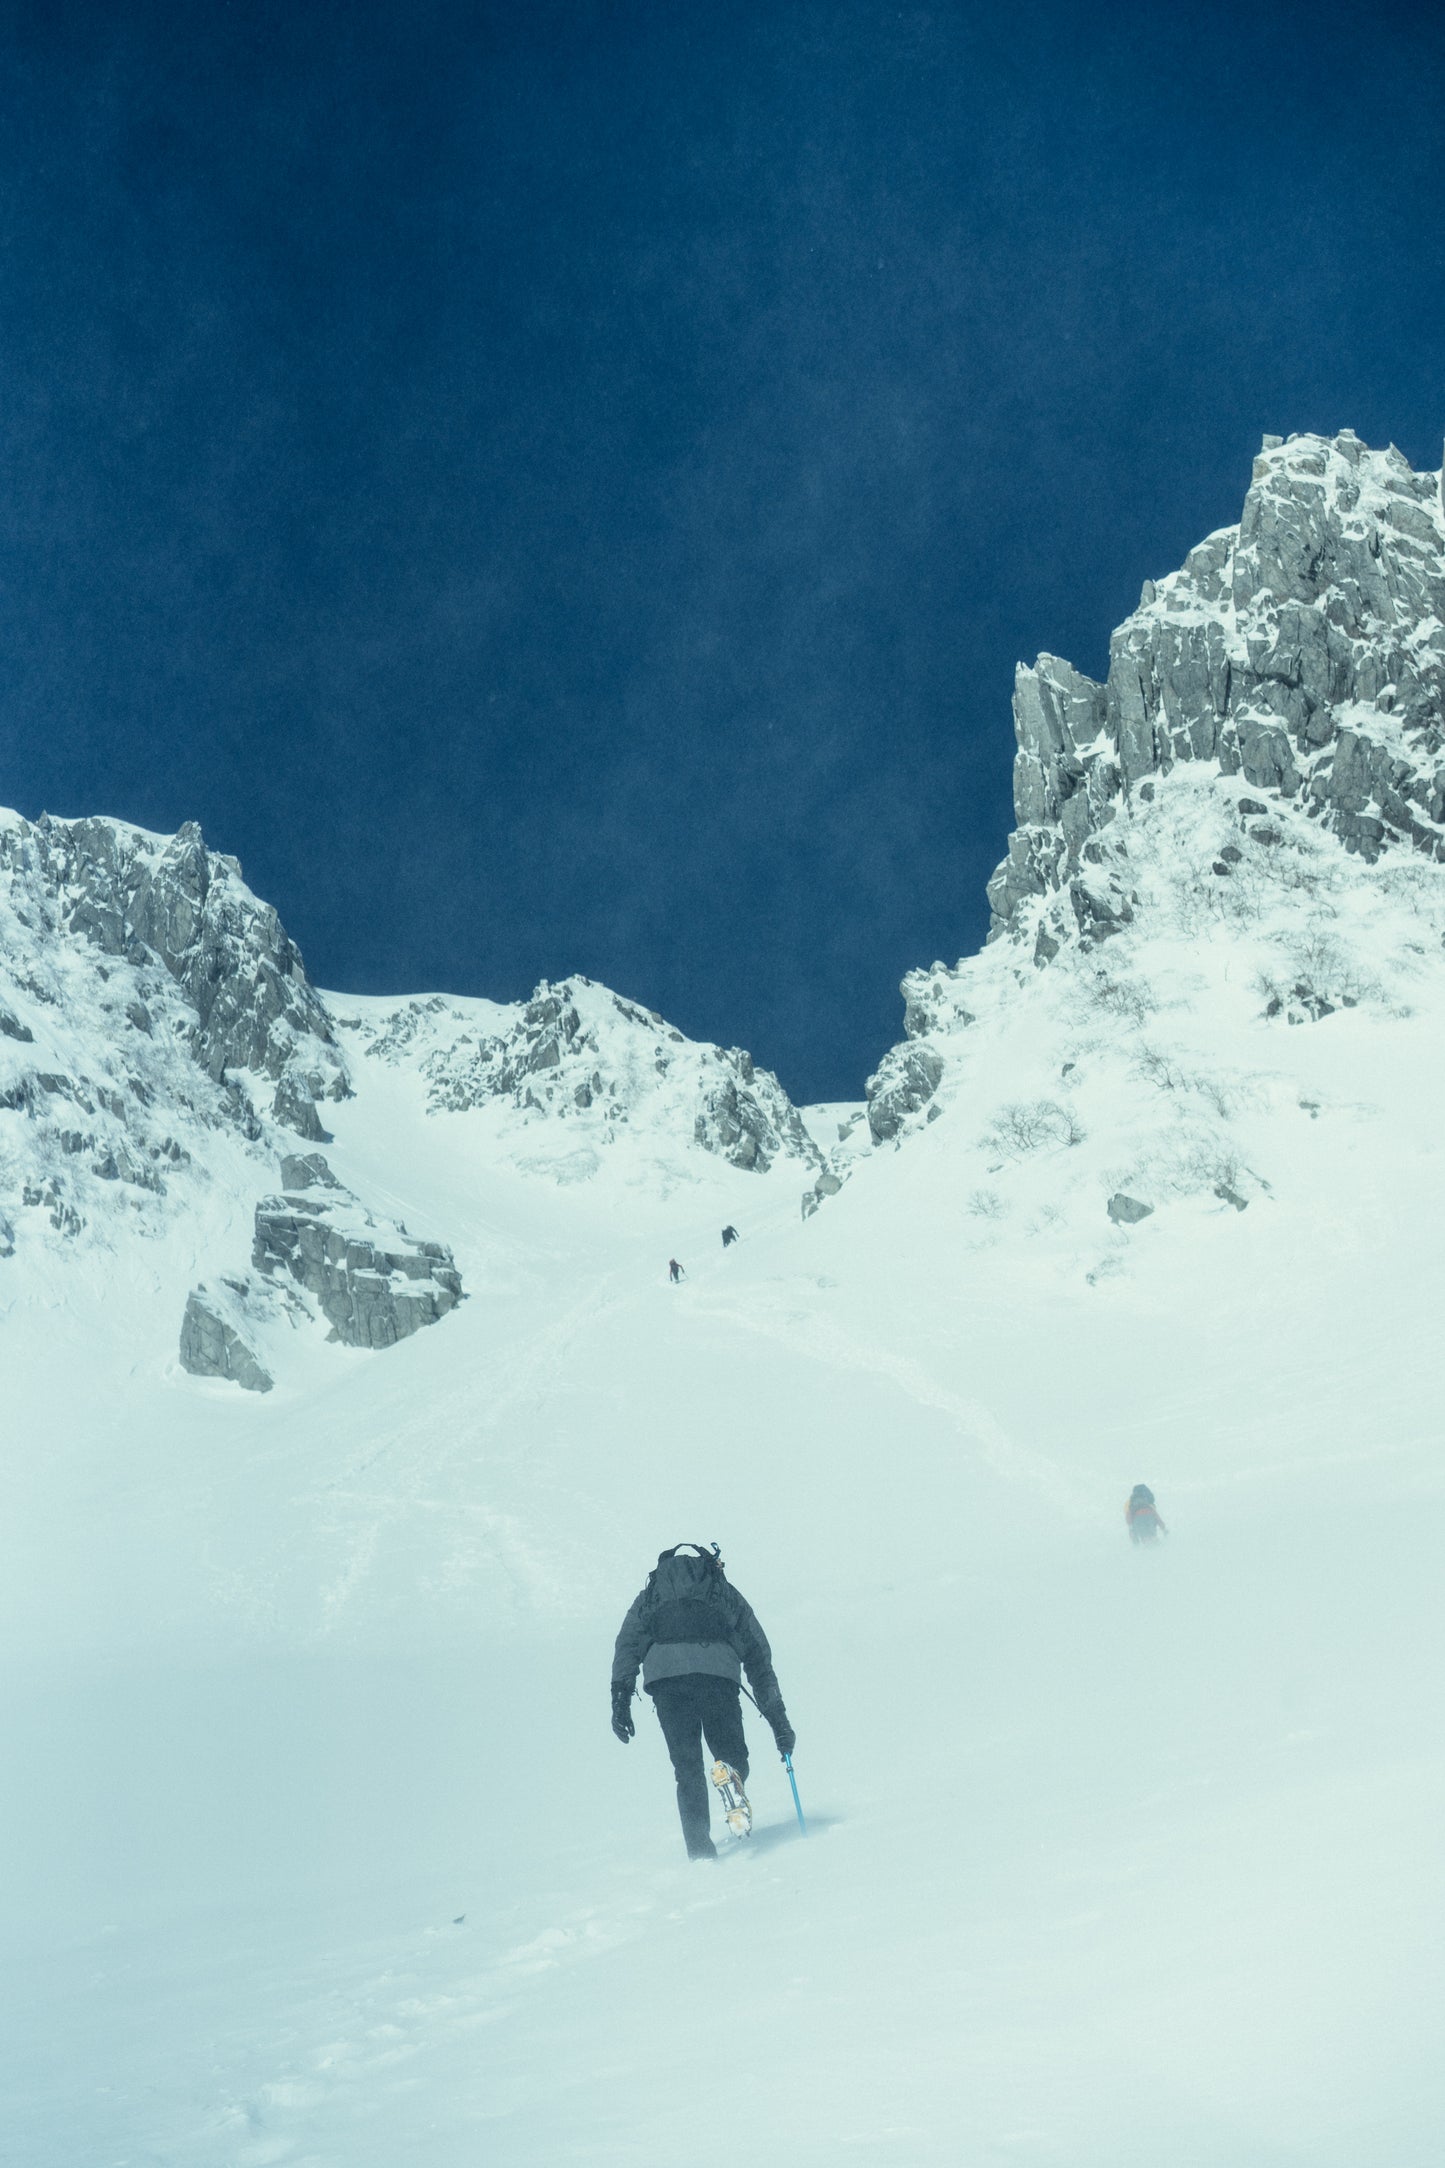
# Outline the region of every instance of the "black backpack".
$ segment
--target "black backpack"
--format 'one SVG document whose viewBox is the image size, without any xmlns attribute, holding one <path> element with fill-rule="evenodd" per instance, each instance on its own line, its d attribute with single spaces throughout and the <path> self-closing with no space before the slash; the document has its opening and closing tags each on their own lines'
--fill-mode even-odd
<svg viewBox="0 0 1445 2168">
<path fill-rule="evenodd" d="M 729 1588 L 718 1545 L 681 1544 L 662 1552 L 644 1587 L 642 1619 L 654 1643 L 690 1642 L 704 1644 L 728 1641 L 731 1635 L 724 1600 Z"/>
</svg>

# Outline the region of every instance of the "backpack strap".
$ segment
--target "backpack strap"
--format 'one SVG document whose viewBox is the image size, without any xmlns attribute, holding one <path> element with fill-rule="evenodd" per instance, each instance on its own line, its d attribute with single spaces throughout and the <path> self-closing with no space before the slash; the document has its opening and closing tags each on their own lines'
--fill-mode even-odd
<svg viewBox="0 0 1445 2168">
<path fill-rule="evenodd" d="M 719 1545 L 715 1542 L 709 1545 L 698 1542 L 682 1542 L 660 1553 L 657 1562 L 658 1567 L 685 1549 L 693 1549 L 705 1563 L 716 1571 L 722 1571 L 724 1563 L 721 1558 Z"/>
<path fill-rule="evenodd" d="M 656 1565 L 649 1574 L 642 1593 L 643 1616 L 646 1620 L 654 1614 L 657 1600 L 656 1589 L 657 1575 L 662 1566 L 681 1552 L 690 1549 L 696 1552 L 704 1564 L 710 1568 L 713 1579 L 725 1581 L 725 1570 L 719 1547 L 716 1543 L 710 1545 L 694 1542 L 683 1542 L 664 1550 L 659 1554 Z"/>
</svg>

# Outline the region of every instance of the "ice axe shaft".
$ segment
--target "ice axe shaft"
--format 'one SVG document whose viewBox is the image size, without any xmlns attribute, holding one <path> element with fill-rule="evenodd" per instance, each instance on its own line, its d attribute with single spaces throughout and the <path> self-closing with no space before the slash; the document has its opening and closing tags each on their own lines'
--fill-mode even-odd
<svg viewBox="0 0 1445 2168">
<path fill-rule="evenodd" d="M 785 1753 L 782 1758 L 788 1774 L 800 1832 L 806 1835 L 807 1827 L 799 1796 L 797 1785 L 790 1754 Z"/>
<path fill-rule="evenodd" d="M 800 1832 L 806 1835 L 807 1827 L 800 1800 L 790 1752 L 783 1752 L 780 1756 L 787 1770 Z M 740 1691 L 762 1715 L 761 1707 L 748 1688 L 739 1682 Z"/>
</svg>

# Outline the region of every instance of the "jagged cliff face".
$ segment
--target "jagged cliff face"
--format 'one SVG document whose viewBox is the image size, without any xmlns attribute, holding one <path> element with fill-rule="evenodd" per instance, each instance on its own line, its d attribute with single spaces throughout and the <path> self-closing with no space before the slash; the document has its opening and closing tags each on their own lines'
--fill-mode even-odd
<svg viewBox="0 0 1445 2168">
<path fill-rule="evenodd" d="M 1346 1100 L 1363 1110 L 1376 1046 L 1406 1066 L 1431 1062 L 1432 1033 L 1445 1004 L 1445 554 L 1439 476 L 1414 473 L 1398 451 L 1373 452 L 1350 434 L 1265 441 L 1239 525 L 1208 537 L 1170 578 L 1145 584 L 1139 609 L 1115 633 L 1104 685 L 1046 654 L 1017 674 L 1016 832 L 990 887 L 993 933 L 982 956 L 910 972 L 903 982 L 906 1035 L 867 1084 L 874 1144 L 902 1143 L 928 1128 L 955 1168 L 974 1165 L 982 1241 L 1032 1211 L 1031 1231 L 1068 1228 L 1080 1243 L 1108 1219 L 1118 1245 L 1164 1208 L 1232 1212 L 1270 1195 L 1271 1169 L 1298 1156 L 1293 1124 L 1333 1118 L 1348 1150 Z"/>
<path fill-rule="evenodd" d="M 274 911 L 250 894 L 235 862 L 207 852 L 193 825 L 166 839 L 102 818 L 70 822 L 0 815 L 0 1163 L 0 1207 L 10 1244 L 28 1216 L 54 1236 L 73 1237 L 89 1226 L 105 1239 L 127 1226 L 156 1229 L 203 1174 L 217 1140 L 254 1151 L 275 1124 L 309 1137 L 320 1133 L 315 1099 L 346 1094 L 346 1071 L 328 1017 Z"/>
<path fill-rule="evenodd" d="M 374 1202 L 395 1186 L 375 1163 L 295 1182 L 295 1138 L 324 1141 L 320 1109 L 394 1090 L 398 1120 L 468 1120 L 467 1150 L 528 1179 L 585 1183 L 607 1167 L 664 1198 L 675 1184 L 777 1174 L 797 1178 L 805 1215 L 834 1195 L 876 1151 L 960 1112 L 977 1133 L 947 1148 L 977 1159 L 981 1195 L 1065 1149 L 1086 1223 L 1102 1186 L 1151 1199 L 1245 1194 L 1228 1169 L 1251 1161 L 1219 1108 L 1261 1093 L 1257 1028 L 1324 1021 L 1352 1007 L 1395 1018 L 1445 973 L 1445 540 L 1439 480 L 1346 434 L 1266 442 L 1238 526 L 1208 537 L 1117 631 L 1102 686 L 1047 654 L 1019 674 L 1015 700 L 1017 830 L 991 887 L 995 937 L 982 958 L 908 974 L 904 1039 L 867 1083 L 867 1118 L 807 1127 L 778 1082 L 742 1051 L 690 1041 L 661 1017 L 581 977 L 540 984 L 530 1001 L 328 999 L 314 989 L 279 919 L 191 826 L 161 838 L 113 821 L 0 818 L 0 1258 L 33 1241 L 60 1251 L 88 1227 L 109 1247 L 126 1227 L 159 1233 L 224 1191 L 240 1218 L 196 1260 L 183 1347 L 200 1368 L 253 1383 L 305 1313 L 344 1341 L 379 1348 L 447 1315 L 463 1291 L 441 1227 L 415 1239 Z M 1165 1103 L 1189 1112 L 1187 1151 L 1159 1141 L 1157 1078 L 1214 1076 L 1209 1047 L 1235 1045 L 1235 1083 L 1208 1082 Z M 1124 1105 L 1149 1150 L 1092 1147 Z M 1189 1037 L 1178 990 L 1189 983 L 1208 1031 Z"/>
<path fill-rule="evenodd" d="M 107 819 L 28 821 L 0 815 L 0 1109 L 20 1118 L 0 1131 L 0 1206 L 7 1227 L 32 1208 L 66 1234 L 164 1198 L 178 1170 L 193 1164 L 202 1132 L 230 1132 L 271 1169 L 287 1133 L 322 1142 L 321 1108 L 352 1093 L 344 1037 L 366 1061 L 418 1066 L 432 1113 L 503 1107 L 530 1121 L 550 1120 L 602 1147 L 624 1130 L 652 1128 L 750 1171 L 764 1172 L 781 1157 L 810 1170 L 821 1156 L 782 1087 L 744 1051 L 694 1043 L 659 1017 L 582 978 L 543 984 L 525 1005 L 431 999 L 366 1005 L 339 1030 L 275 911 L 248 890 L 236 860 L 208 851 L 194 823 L 165 838 Z"/>
<path fill-rule="evenodd" d="M 582 978 L 542 985 L 526 1005 L 432 999 L 327 1005 L 274 910 L 251 894 L 235 860 L 208 851 L 195 825 L 163 838 L 110 819 L 28 821 L 0 812 L 0 1263 L 0 1314 L 42 1275 L 146 1237 L 171 1345 L 187 1370 L 269 1391 L 308 1320 L 335 1341 L 378 1350 L 446 1317 L 464 1292 L 443 1228 L 415 1237 L 373 1200 L 394 1187 L 388 1169 L 369 1160 L 359 1189 L 336 1178 L 321 1154 L 297 1155 L 296 1141 L 330 1142 L 326 1128 L 388 1068 L 410 1072 L 409 1109 L 422 1117 L 475 1116 L 484 1151 L 522 1175 L 573 1183 L 599 1171 L 620 1139 L 634 1139 L 630 1178 L 672 1183 L 709 1164 L 763 1175 L 781 1161 L 812 1181 L 823 1157 L 780 1085 L 742 1050 L 696 1044 L 655 1015 Z M 159 1290 L 183 1259 L 189 1286 Z"/>
<path fill-rule="evenodd" d="M 320 1131 L 314 1100 L 344 1097 L 349 1085 L 324 1005 L 308 982 L 299 952 L 271 908 L 251 894 L 235 859 L 207 851 L 198 826 L 187 823 L 174 837 L 158 837 L 106 818 L 65 822 L 44 816 L 34 824 L 12 817 L 0 829 L 0 870 L 20 926 L 42 952 L 82 948 L 150 980 L 163 971 L 182 1001 L 184 1047 L 207 1077 L 220 1085 L 245 1079 L 271 1087 L 259 1096 L 262 1111 L 309 1136 Z"/>
<path fill-rule="evenodd" d="M 1134 906 L 1112 853 L 1109 830 L 1122 806 L 1149 799 L 1152 781 L 1185 761 L 1217 762 L 1220 773 L 1300 808 L 1368 860 L 1395 843 L 1445 857 L 1445 542 L 1440 475 L 1415 473 L 1398 451 L 1373 452 L 1348 430 L 1335 438 L 1266 439 L 1238 525 L 1207 537 L 1175 574 L 1145 585 L 1139 609 L 1114 633 L 1107 681 L 1101 686 L 1050 654 L 1018 672 L 1015 696 L 1017 830 L 990 887 L 994 934 L 1028 935 L 1042 962 L 1069 938 L 1097 939 L 1127 920 Z"/>
<path fill-rule="evenodd" d="M 812 1169 L 822 1157 L 775 1075 L 756 1066 L 748 1052 L 691 1041 L 661 1017 L 586 979 L 578 977 L 538 986 L 530 1002 L 514 1007 L 433 997 L 397 1005 L 336 1003 L 337 1029 L 363 1060 L 415 1068 L 425 1082 L 427 1108 L 435 1114 L 491 1108 L 518 1116 L 524 1124 L 553 1123 L 568 1140 L 567 1167 L 584 1173 L 589 1156 L 626 1133 L 648 1134 L 669 1147 L 695 1145 L 745 1171 L 766 1172 L 781 1158 Z"/>
</svg>

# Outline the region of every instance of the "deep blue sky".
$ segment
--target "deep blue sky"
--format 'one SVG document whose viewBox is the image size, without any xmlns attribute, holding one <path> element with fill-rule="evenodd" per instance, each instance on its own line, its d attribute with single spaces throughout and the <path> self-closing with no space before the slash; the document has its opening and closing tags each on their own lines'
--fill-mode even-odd
<svg viewBox="0 0 1445 2168">
<path fill-rule="evenodd" d="M 236 0 L 0 3 L 0 799 L 28 813 L 109 811 L 164 830 L 194 817 L 281 912 L 323 985 L 524 995 L 538 977 L 582 970 L 660 1009 L 691 1034 L 749 1045 L 800 1097 L 850 1095 L 898 1028 L 901 971 L 976 947 L 1009 820 L 1011 668 L 1046 647 L 1100 671 L 1110 629 L 1203 532 L 1236 517 L 1261 432 L 1351 427 L 1437 466 L 1445 421 L 1445 37 L 1434 5 L 791 5 L 788 0 Z"/>
</svg>

